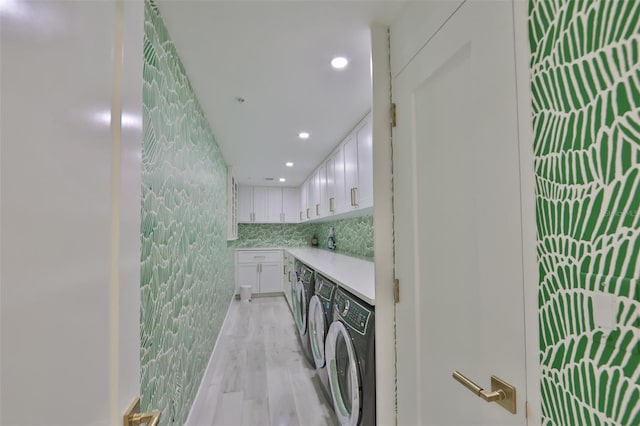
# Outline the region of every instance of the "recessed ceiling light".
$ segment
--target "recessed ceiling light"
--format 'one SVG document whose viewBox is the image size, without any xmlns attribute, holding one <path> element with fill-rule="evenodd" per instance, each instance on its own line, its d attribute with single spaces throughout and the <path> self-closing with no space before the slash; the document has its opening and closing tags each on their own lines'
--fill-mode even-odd
<svg viewBox="0 0 640 426">
<path fill-rule="evenodd" d="M 300 132 L 298 136 L 300 137 L 298 138 L 304 139 L 308 139 L 310 136 L 311 135 L 307 132 Z"/>
<path fill-rule="evenodd" d="M 334 68 L 339 69 L 345 68 L 347 66 L 348 62 L 347 58 L 341 57 L 336 57 L 332 59 L 331 64 Z"/>
<path fill-rule="evenodd" d="M 279 180 L 280 182 L 284 182 L 287 180 L 284 178 L 280 178 Z"/>
<path fill-rule="evenodd" d="M 292 162 L 288 162 L 284 164 L 288 167 L 293 167 L 294 163 Z"/>
</svg>

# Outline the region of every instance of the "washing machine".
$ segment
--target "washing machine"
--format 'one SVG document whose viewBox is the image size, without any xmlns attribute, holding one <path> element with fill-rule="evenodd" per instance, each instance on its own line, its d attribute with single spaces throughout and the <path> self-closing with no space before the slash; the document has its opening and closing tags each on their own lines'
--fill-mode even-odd
<svg viewBox="0 0 640 426">
<path fill-rule="evenodd" d="M 310 363 L 314 365 L 309 338 L 308 315 L 308 310 L 311 298 L 314 292 L 314 271 L 306 265 L 301 264 L 295 287 L 295 292 L 293 300 L 295 320 L 303 352 Z"/>
<path fill-rule="evenodd" d="M 320 274 L 316 273 L 315 282 L 315 291 L 310 301 L 309 310 L 309 335 L 313 358 L 318 376 L 325 389 L 326 394 L 330 399 L 330 393 L 329 382 L 325 359 L 325 341 L 329 327 L 333 321 L 333 299 L 337 288 L 336 284 L 327 278 Z"/>
<path fill-rule="evenodd" d="M 337 288 L 334 298 L 334 317 L 327 335 L 325 347 L 325 353 L 333 406 L 341 425 L 346 426 L 371 426 L 376 424 L 375 383 L 375 340 L 374 307 L 368 304 L 341 288 Z"/>
</svg>

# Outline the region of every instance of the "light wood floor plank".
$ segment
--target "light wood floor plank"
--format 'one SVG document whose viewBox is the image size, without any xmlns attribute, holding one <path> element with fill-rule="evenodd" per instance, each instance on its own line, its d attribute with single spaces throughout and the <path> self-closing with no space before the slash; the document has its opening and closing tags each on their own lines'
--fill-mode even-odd
<svg viewBox="0 0 640 426">
<path fill-rule="evenodd" d="M 233 301 L 216 348 L 216 352 L 203 386 L 206 393 L 192 409 L 191 426 L 230 426 L 234 425 L 287 426 L 329 426 L 338 424 L 329 401 L 325 397 L 315 370 L 305 358 L 299 343 L 293 317 L 283 296 L 282 297 L 254 298 L 251 302 Z"/>
</svg>

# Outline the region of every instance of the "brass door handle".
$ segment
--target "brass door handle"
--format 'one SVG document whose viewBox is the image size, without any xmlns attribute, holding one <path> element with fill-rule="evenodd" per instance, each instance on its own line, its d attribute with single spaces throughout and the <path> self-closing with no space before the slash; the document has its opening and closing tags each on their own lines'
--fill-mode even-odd
<svg viewBox="0 0 640 426">
<path fill-rule="evenodd" d="M 478 396 L 487 402 L 496 402 L 512 414 L 516 414 L 517 410 L 516 401 L 516 388 L 496 376 L 491 375 L 491 381 L 492 391 L 488 393 L 482 388 L 459 372 L 454 370 L 452 377 Z"/>
<path fill-rule="evenodd" d="M 123 418 L 123 426 L 137 426 L 142 424 L 146 424 L 149 426 L 157 426 L 159 423 L 161 415 L 161 411 L 156 410 L 151 412 L 145 413 L 140 413 L 140 398 L 136 397 L 132 402 L 125 412 Z"/>
</svg>

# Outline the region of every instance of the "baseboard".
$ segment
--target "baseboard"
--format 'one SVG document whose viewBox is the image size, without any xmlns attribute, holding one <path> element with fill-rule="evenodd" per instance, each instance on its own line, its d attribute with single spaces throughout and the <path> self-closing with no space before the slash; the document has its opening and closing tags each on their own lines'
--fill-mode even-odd
<svg viewBox="0 0 640 426">
<path fill-rule="evenodd" d="M 269 292 L 265 293 L 262 293 L 252 294 L 251 298 L 254 299 L 254 298 L 271 297 L 280 296 L 284 296 L 284 292 Z M 237 294 L 235 296 L 235 300 L 240 300 L 240 296 L 241 295 Z"/>
<path fill-rule="evenodd" d="M 192 425 L 192 414 L 193 408 L 200 400 L 206 392 L 203 390 L 203 386 L 205 378 L 208 377 L 209 369 L 211 368 L 212 364 L 221 335 L 222 334 L 218 334 L 218 337 L 215 343 L 206 368 L 202 377 L 199 385 L 198 390 L 195 396 L 190 409 L 189 414 L 186 420 L 185 425 Z M 231 308 L 231 302 L 232 304 L 236 295 L 234 295 L 230 300 L 225 318 L 221 326 L 220 333 L 224 328 L 228 319 Z"/>
</svg>

